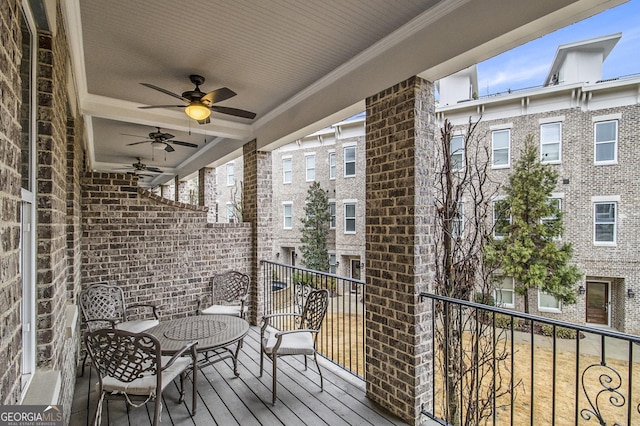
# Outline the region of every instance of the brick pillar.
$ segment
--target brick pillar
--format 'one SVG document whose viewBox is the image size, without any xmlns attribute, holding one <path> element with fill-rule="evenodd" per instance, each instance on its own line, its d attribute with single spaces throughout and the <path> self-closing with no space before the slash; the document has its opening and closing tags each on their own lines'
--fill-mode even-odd
<svg viewBox="0 0 640 426">
<path fill-rule="evenodd" d="M 366 388 L 367 396 L 411 424 L 420 424 L 422 403 L 430 408 L 431 400 L 432 337 L 430 305 L 420 301 L 419 293 L 427 290 L 433 276 L 433 245 L 432 232 L 434 224 L 433 189 L 431 182 L 433 171 L 432 163 L 435 138 L 435 123 L 433 84 L 415 76 L 366 100 L 366 284 Z"/>
<path fill-rule="evenodd" d="M 209 207 L 208 216 L 208 222 L 214 223 L 216 220 L 216 208 L 215 204 L 216 200 L 215 187 L 215 168 L 200 168 L 198 176 L 198 205 Z"/>
<path fill-rule="evenodd" d="M 271 152 L 257 152 L 257 142 L 253 140 L 243 146 L 244 174 L 244 181 L 242 199 L 242 215 L 243 221 L 252 223 L 251 285 L 250 296 L 249 320 L 253 325 L 258 324 L 264 311 L 264 282 L 263 269 L 260 264 L 260 260 L 270 258 L 272 247 L 272 172 Z"/>
</svg>

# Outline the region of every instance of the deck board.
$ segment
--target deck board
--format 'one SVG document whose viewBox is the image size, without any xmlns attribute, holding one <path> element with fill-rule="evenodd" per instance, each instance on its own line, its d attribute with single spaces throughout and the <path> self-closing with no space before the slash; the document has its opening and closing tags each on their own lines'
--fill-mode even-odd
<svg viewBox="0 0 640 426">
<path fill-rule="evenodd" d="M 278 363 L 278 398 L 275 405 L 271 405 L 272 363 L 265 357 L 263 376 L 259 377 L 260 352 L 259 347 L 259 328 L 251 327 L 240 354 L 238 368 L 240 376 L 235 378 L 231 361 L 226 360 L 201 369 L 198 376 L 198 402 L 196 414 L 192 415 L 192 383 L 190 377 L 185 383 L 185 401 L 178 404 L 179 388 L 179 379 L 169 385 L 163 394 L 162 424 L 167 425 L 302 425 L 402 425 L 406 424 L 366 398 L 363 381 L 323 359 L 320 360 L 324 381 L 324 391 L 320 391 L 320 378 L 313 359 L 309 358 L 308 369 L 304 370 L 304 362 L 301 356 L 279 358 Z M 98 396 L 94 385 L 97 380 L 95 371 L 87 366 L 84 377 L 78 377 L 70 425 L 81 426 L 92 424 Z M 105 401 L 102 414 L 102 425 L 125 425 L 140 426 L 149 424 L 153 414 L 153 402 L 146 403 L 146 407 L 128 409 L 123 401 Z"/>
</svg>

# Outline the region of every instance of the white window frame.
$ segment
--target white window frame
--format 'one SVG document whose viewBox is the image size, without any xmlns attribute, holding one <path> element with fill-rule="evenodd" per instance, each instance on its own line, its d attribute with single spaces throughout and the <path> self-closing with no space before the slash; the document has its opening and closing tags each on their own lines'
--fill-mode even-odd
<svg viewBox="0 0 640 426">
<path fill-rule="evenodd" d="M 515 308 L 515 282 L 513 277 L 500 275 L 499 278 L 500 285 L 495 288 L 493 293 L 495 305 L 499 307 L 513 309 Z M 502 303 L 502 297 L 498 297 L 499 293 L 500 295 L 504 292 L 510 292 L 512 296 L 511 299 L 512 303 Z M 509 279 L 511 283 L 511 288 L 503 288 L 502 285 L 504 283 L 505 279 Z"/>
<path fill-rule="evenodd" d="M 563 203 L 564 193 L 552 193 L 548 200 L 549 203 L 554 202 L 552 201 L 557 200 L 558 204 L 558 209 L 561 213 L 563 208 Z M 549 217 L 545 217 L 541 218 L 541 223 L 545 223 L 547 221 L 557 220 L 557 217 L 553 216 L 547 216 Z M 558 235 L 553 237 L 554 240 L 561 240 L 563 236 L 559 235 Z"/>
<path fill-rule="evenodd" d="M 546 164 L 560 164 L 562 161 L 562 122 L 554 122 L 552 123 L 545 123 L 540 125 L 540 159 L 541 163 Z M 558 159 L 550 160 L 546 161 L 543 155 L 543 147 L 557 144 L 558 148 Z M 552 127 L 558 126 L 558 134 L 559 138 L 555 141 L 543 141 L 543 128 Z"/>
<path fill-rule="evenodd" d="M 293 203 L 291 202 L 283 202 L 283 229 L 288 230 L 293 229 Z M 287 208 L 289 208 L 289 215 L 287 215 Z M 289 224 L 287 227 L 287 219 L 289 219 Z"/>
<path fill-rule="evenodd" d="M 496 128 L 491 130 L 492 132 L 492 142 L 491 165 L 492 169 L 502 169 L 511 167 L 511 128 Z M 508 139 L 508 143 L 506 148 L 495 148 L 495 135 L 498 133 L 502 133 L 507 131 Z M 495 165 L 495 154 L 497 150 L 507 150 L 507 163 L 503 164 Z"/>
<path fill-rule="evenodd" d="M 562 313 L 562 302 L 549 293 L 543 291 L 539 289 L 538 290 L 538 311 L 541 312 L 558 313 Z M 544 295 L 543 294 L 551 297 L 555 300 L 556 300 L 558 306 L 556 307 L 541 306 L 540 302 L 541 300 L 541 295 Z"/>
<path fill-rule="evenodd" d="M 492 234 L 494 239 L 502 239 L 507 235 L 496 235 L 496 225 L 497 221 L 496 210 L 495 208 L 497 203 L 504 200 L 507 196 L 498 196 L 500 197 L 495 197 L 492 201 Z M 512 224 L 512 217 L 510 213 L 509 217 L 508 222 Z"/>
<path fill-rule="evenodd" d="M 232 202 L 228 202 L 226 203 L 227 211 L 227 222 L 230 223 L 234 223 L 235 221 L 234 207 Z"/>
<path fill-rule="evenodd" d="M 357 200 L 343 200 L 344 224 L 344 234 L 348 234 L 351 235 L 356 234 L 357 224 Z M 347 216 L 347 206 L 353 206 L 354 213 L 353 216 Z M 353 221 L 353 231 L 347 229 L 347 225 L 349 221 Z"/>
<path fill-rule="evenodd" d="M 617 236 L 619 212 L 618 212 L 620 201 L 620 196 L 600 196 L 598 197 L 592 197 L 593 211 L 593 246 L 617 246 Z M 596 205 L 605 205 L 608 204 L 614 206 L 614 217 L 612 222 L 602 221 L 598 223 L 596 215 Z M 598 224 L 605 225 L 608 224 L 613 224 L 613 241 L 596 241 L 596 230 Z"/>
<path fill-rule="evenodd" d="M 464 157 L 465 149 L 465 142 L 464 135 L 454 135 L 451 137 L 450 148 L 449 146 L 450 157 L 451 171 L 459 171 L 464 169 L 465 165 Z M 458 140 L 459 138 L 461 141 L 461 147 L 452 152 L 452 148 L 454 139 Z M 459 167 L 454 167 L 454 157 L 457 157 L 460 156 Z"/>
<path fill-rule="evenodd" d="M 618 164 L 618 151 L 619 129 L 619 120 L 616 118 L 612 119 L 605 119 L 594 121 L 594 165 L 603 165 Z M 597 141 L 597 127 L 600 125 L 607 124 L 610 123 L 615 123 L 615 136 L 613 140 L 603 141 Z M 597 160 L 597 146 L 600 144 L 610 144 L 613 143 L 614 147 L 614 155 L 612 160 Z"/>
<path fill-rule="evenodd" d="M 329 273 L 332 274 L 336 274 L 337 268 L 337 264 L 336 266 L 337 260 L 337 256 L 335 252 L 329 252 Z"/>
<path fill-rule="evenodd" d="M 329 210 L 330 216 L 329 229 L 336 229 L 336 223 L 337 225 L 336 218 L 336 203 L 335 199 L 330 199 L 329 202 Z"/>
<path fill-rule="evenodd" d="M 234 163 L 228 163 L 227 162 L 226 167 L 227 186 L 231 186 L 235 185 Z"/>
<path fill-rule="evenodd" d="M 349 145 L 343 147 L 344 159 L 344 177 L 346 178 L 351 177 L 355 177 L 356 175 L 356 145 Z M 353 160 L 347 160 L 347 151 L 351 151 L 352 150 L 353 152 Z M 353 164 L 353 173 L 351 173 L 351 174 L 347 172 L 347 168 L 349 164 Z"/>
<path fill-rule="evenodd" d="M 309 153 L 305 154 L 305 174 L 306 180 L 307 182 L 311 182 L 315 181 L 316 172 L 315 157 L 315 153 Z M 311 159 L 313 163 L 311 168 L 309 162 Z M 314 175 L 310 176 L 311 172 Z"/>
<path fill-rule="evenodd" d="M 292 156 L 287 156 L 282 158 L 283 181 L 283 184 L 288 184 L 292 183 L 292 177 L 293 173 L 292 166 L 293 165 Z M 288 164 L 288 167 L 285 165 Z"/>
<path fill-rule="evenodd" d="M 331 180 L 335 180 L 336 178 L 336 155 L 335 151 L 329 151 L 329 179 Z"/>
</svg>

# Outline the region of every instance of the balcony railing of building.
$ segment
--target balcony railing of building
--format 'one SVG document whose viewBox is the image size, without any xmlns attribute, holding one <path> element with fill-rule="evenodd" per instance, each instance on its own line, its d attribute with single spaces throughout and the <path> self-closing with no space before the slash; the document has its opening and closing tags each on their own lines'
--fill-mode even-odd
<svg viewBox="0 0 640 426">
<path fill-rule="evenodd" d="M 333 274 L 267 261 L 262 261 L 265 300 L 264 307 L 264 314 L 283 312 L 301 312 L 306 295 L 312 288 L 327 289 L 330 295 L 328 312 L 318 337 L 318 351 L 326 358 L 355 375 L 364 379 L 364 366 L 365 348 L 364 327 L 365 309 L 364 300 L 366 288 L 364 281 L 340 276 Z M 273 325 L 280 330 L 296 328 L 296 324 L 277 318 Z"/>
<path fill-rule="evenodd" d="M 425 404 L 422 411 L 425 416 L 447 425 L 599 424 L 604 425 L 623 425 L 640 424 L 640 337 L 602 329 L 598 329 L 431 294 L 421 293 L 422 299 L 431 304 L 433 340 L 432 399 L 430 404 Z"/>
</svg>

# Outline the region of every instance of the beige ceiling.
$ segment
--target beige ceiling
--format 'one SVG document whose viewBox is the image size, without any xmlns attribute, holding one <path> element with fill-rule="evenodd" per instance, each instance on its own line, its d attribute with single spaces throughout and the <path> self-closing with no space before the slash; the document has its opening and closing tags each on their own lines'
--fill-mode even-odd
<svg viewBox="0 0 640 426">
<path fill-rule="evenodd" d="M 363 99 L 417 73 L 432 81 L 553 30 L 619 4 L 623 0 L 221 0 L 63 0 L 63 12 L 72 49 L 73 74 L 81 111 L 87 119 L 89 163 L 94 170 L 113 170 L 134 162 L 136 156 L 166 172 L 144 184 L 150 187 L 176 176 L 185 177 L 208 165 L 217 166 L 237 155 L 243 144 L 257 137 L 258 146 L 266 150 L 293 140 L 364 109 Z M 193 89 L 189 74 L 201 74 L 206 80 L 201 89 L 205 92 L 226 86 L 238 94 L 218 105 L 253 111 L 258 115 L 252 120 L 213 113 L 211 125 L 200 125 L 189 119 L 180 108 L 143 110 L 137 107 L 145 105 L 181 104 L 179 100 L 139 84 L 150 83 L 178 94 Z M 152 151 L 151 144 L 126 145 L 143 139 L 158 126 L 177 140 L 198 144 L 198 149 L 176 146 L 174 152 Z"/>
</svg>

